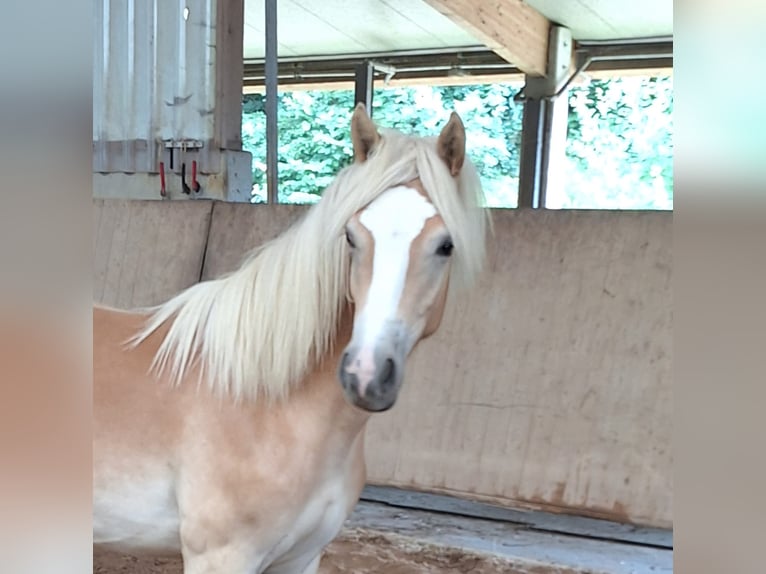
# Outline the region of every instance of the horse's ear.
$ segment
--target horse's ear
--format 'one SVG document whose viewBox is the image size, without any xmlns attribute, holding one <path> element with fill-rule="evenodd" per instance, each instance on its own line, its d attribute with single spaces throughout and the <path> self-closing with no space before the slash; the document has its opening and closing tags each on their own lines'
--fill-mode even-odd
<svg viewBox="0 0 766 574">
<path fill-rule="evenodd" d="M 351 125 L 351 129 L 354 157 L 356 162 L 363 162 L 367 159 L 370 152 L 381 138 L 376 126 L 367 113 L 363 103 L 358 103 L 352 115 Z"/>
<path fill-rule="evenodd" d="M 457 176 L 462 169 L 465 157 L 465 150 L 466 136 L 464 126 L 461 119 L 456 112 L 452 112 L 448 122 L 439 135 L 437 143 L 437 150 L 438 154 L 447 165 L 453 177 Z"/>
</svg>

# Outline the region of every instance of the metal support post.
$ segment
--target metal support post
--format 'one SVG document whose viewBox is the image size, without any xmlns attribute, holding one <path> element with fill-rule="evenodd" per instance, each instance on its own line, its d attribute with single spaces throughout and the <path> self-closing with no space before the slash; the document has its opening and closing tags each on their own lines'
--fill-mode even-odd
<svg viewBox="0 0 766 574">
<path fill-rule="evenodd" d="M 373 86 L 374 88 L 374 68 L 372 63 L 368 61 L 364 61 L 356 66 L 355 75 L 355 100 L 354 105 L 360 103 L 364 104 L 368 114 L 372 117 Z"/>
<path fill-rule="evenodd" d="M 265 101 L 266 123 L 266 140 L 267 148 L 266 153 L 267 175 L 267 203 L 272 204 L 278 203 L 278 84 L 277 4 L 277 0 L 265 0 L 265 78 L 266 90 Z"/>
<path fill-rule="evenodd" d="M 524 104 L 524 110 L 522 124 L 522 134 L 518 191 L 518 208 L 539 208 L 544 206 L 544 187 L 542 181 L 543 175 L 542 170 L 544 133 L 545 101 L 538 99 L 527 99 Z"/>
<path fill-rule="evenodd" d="M 545 77 L 527 77 L 523 92 L 524 110 L 518 204 L 520 208 L 545 208 L 546 198 L 561 183 L 560 176 L 562 172 L 560 163 L 564 156 L 568 108 L 567 91 L 564 87 L 571 67 L 573 51 L 573 42 L 571 33 L 566 27 L 552 26 L 549 40 L 548 73 Z"/>
</svg>

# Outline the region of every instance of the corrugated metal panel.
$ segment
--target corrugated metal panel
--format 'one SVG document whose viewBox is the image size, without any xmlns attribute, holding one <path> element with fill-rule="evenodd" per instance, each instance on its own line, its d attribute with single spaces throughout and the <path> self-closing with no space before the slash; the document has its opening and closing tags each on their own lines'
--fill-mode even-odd
<svg viewBox="0 0 766 574">
<path fill-rule="evenodd" d="M 96 24 L 101 33 L 95 35 L 94 58 L 93 130 L 94 148 L 94 170 L 98 172 L 157 172 L 162 140 L 199 140 L 207 145 L 214 139 L 215 79 L 216 35 L 215 28 L 217 0 L 102 0 L 96 4 Z"/>
</svg>

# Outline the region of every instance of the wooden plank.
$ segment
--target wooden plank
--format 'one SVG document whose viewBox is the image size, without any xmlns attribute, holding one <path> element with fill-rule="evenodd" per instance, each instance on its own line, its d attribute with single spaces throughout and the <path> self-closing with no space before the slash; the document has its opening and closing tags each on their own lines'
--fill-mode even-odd
<svg viewBox="0 0 766 574">
<path fill-rule="evenodd" d="M 212 201 L 143 201 L 94 199 L 93 203 L 94 213 L 93 255 L 94 275 L 93 301 L 122 308 L 129 308 L 160 303 L 185 288 L 199 281 L 212 208 Z"/>
<path fill-rule="evenodd" d="M 424 0 L 431 6 L 467 30 L 492 50 L 528 75 L 541 77 L 546 75 L 549 32 L 551 24 L 546 17 L 521 0 Z"/>
<path fill-rule="evenodd" d="M 595 539 L 645 545 L 669 549 L 673 549 L 673 534 L 672 530 L 638 526 L 579 516 L 571 516 L 546 512 L 514 509 L 492 505 L 450 496 L 386 487 L 367 485 L 360 496 L 363 501 L 382 503 L 395 507 L 445 513 L 462 516 L 507 522 L 544 532 L 582 536 Z"/>
<path fill-rule="evenodd" d="M 242 130 L 241 95 L 244 67 L 243 57 L 244 25 L 244 0 L 222 0 L 217 3 L 216 23 L 214 27 L 216 38 L 215 98 L 216 102 L 215 110 L 211 110 L 215 119 L 215 142 L 221 149 L 241 150 L 242 146 L 241 136 Z"/>
<path fill-rule="evenodd" d="M 257 205 L 216 202 L 213 210 L 208 244 L 202 274 L 203 279 L 211 279 L 237 269 L 248 252 L 261 244 L 278 236 L 307 212 L 309 206 L 297 205 Z"/>
<path fill-rule="evenodd" d="M 389 81 L 385 88 L 421 86 L 457 86 L 498 83 L 518 83 L 524 85 L 524 75 L 520 73 L 509 73 L 507 74 L 474 74 L 466 76 L 408 77 L 403 79 L 396 76 Z M 324 90 L 354 90 L 356 82 L 350 81 L 313 82 L 301 81 L 294 83 L 289 80 L 280 81 L 279 88 L 280 92 Z M 265 86 L 246 86 L 242 89 L 244 94 L 265 93 Z M 583 83 L 583 80 L 575 80 L 572 84 L 577 85 Z M 619 75 L 615 73 L 612 77 Z"/>
<path fill-rule="evenodd" d="M 473 292 L 451 302 L 438 335 L 422 343 L 411 359 L 401 398 L 393 411 L 372 417 L 367 438 L 368 477 L 371 483 L 447 493 L 504 505 L 522 505 L 660 527 L 672 526 L 672 465 L 671 436 L 672 400 L 671 213 L 639 213 L 496 210 L 491 269 Z M 202 276 L 207 279 L 237 268 L 247 251 L 278 235 L 308 210 L 306 206 L 214 204 L 210 235 Z M 123 288 L 116 268 L 129 237 L 137 236 L 136 212 L 109 224 L 108 212 L 101 212 L 95 260 L 104 259 L 103 249 L 117 252 L 101 281 L 109 289 Z M 144 232 L 136 250 L 158 241 Z"/>
<path fill-rule="evenodd" d="M 669 574 L 673 572 L 673 550 L 597 539 L 577 535 L 542 532 L 501 521 L 494 521 L 419 510 L 398 508 L 370 502 L 362 502 L 357 505 L 340 536 L 333 544 L 337 544 L 348 537 L 359 542 L 374 541 L 378 547 L 391 545 L 400 548 L 410 548 L 421 555 L 438 556 L 446 554 L 464 559 L 485 557 L 491 557 L 504 561 L 493 568 L 477 568 L 478 572 L 516 572 L 522 574 L 532 574 L 546 572 L 565 574 L 603 573 L 618 574 Z M 439 572 L 435 564 L 424 571 Z M 459 571 L 475 571 L 466 564 Z"/>
<path fill-rule="evenodd" d="M 491 269 L 473 292 L 451 302 L 438 335 L 422 343 L 409 362 L 402 396 L 393 411 L 372 417 L 367 438 L 368 477 L 371 483 L 447 493 L 508 506 L 528 506 L 666 528 L 672 525 L 672 468 L 671 433 L 672 403 L 671 214 L 651 212 L 597 212 L 496 210 Z M 248 250 L 278 235 L 308 210 L 305 206 L 215 204 L 203 278 L 211 278 L 236 268 Z"/>
<path fill-rule="evenodd" d="M 406 378 L 396 408 L 371 418 L 366 435 L 369 483 L 459 495 L 505 505 L 519 505 L 667 528 L 672 525 L 672 214 L 659 212 L 599 212 L 500 210 L 494 211 L 495 237 L 491 250 L 491 268 L 472 293 L 452 298 L 438 333 L 420 344 L 408 363 Z"/>
</svg>

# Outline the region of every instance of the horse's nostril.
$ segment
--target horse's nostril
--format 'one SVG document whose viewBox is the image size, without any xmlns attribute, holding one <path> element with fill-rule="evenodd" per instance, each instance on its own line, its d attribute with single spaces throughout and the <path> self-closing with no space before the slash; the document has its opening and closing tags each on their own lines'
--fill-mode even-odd
<svg viewBox="0 0 766 574">
<path fill-rule="evenodd" d="M 349 360 L 349 353 L 347 352 L 342 356 L 338 370 L 338 377 L 343 388 L 347 390 L 351 387 L 353 387 L 353 383 L 352 379 L 356 378 L 355 376 L 351 375 L 347 372 L 347 367 Z"/>
<path fill-rule="evenodd" d="M 395 365 L 394 361 L 390 358 L 385 360 L 385 361 L 380 374 L 380 382 L 383 387 L 391 386 L 395 380 Z"/>
</svg>

